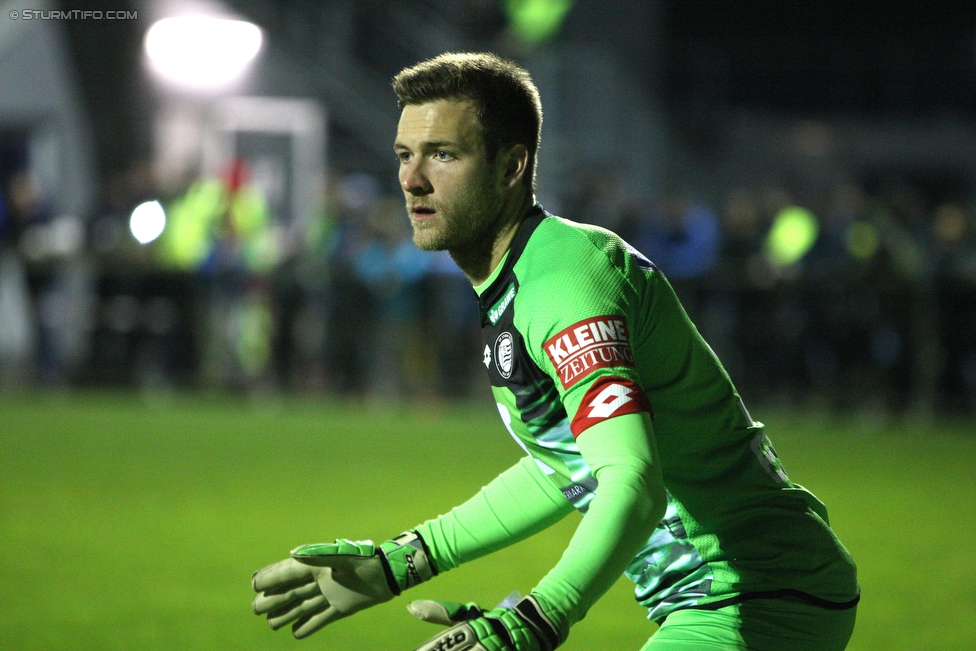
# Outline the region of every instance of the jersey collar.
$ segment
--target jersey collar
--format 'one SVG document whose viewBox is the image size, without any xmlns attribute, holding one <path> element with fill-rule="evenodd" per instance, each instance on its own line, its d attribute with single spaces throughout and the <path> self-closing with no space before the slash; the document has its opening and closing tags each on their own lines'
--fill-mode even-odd
<svg viewBox="0 0 976 651">
<path fill-rule="evenodd" d="M 474 288 L 479 297 L 482 324 L 486 321 L 488 308 L 501 296 L 496 296 L 506 290 L 508 285 L 506 279 L 511 275 L 513 267 L 518 261 L 530 238 L 543 219 L 550 216 L 539 203 L 535 203 L 528 211 L 522 221 L 509 247 L 500 263 L 485 282 Z"/>
</svg>

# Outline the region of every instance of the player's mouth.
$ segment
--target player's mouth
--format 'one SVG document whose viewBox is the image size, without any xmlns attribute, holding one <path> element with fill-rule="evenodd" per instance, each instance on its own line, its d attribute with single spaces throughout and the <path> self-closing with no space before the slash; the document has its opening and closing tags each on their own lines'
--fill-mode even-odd
<svg viewBox="0 0 976 651">
<path fill-rule="evenodd" d="M 437 212 L 434 208 L 426 206 L 416 205 L 418 206 L 412 206 L 410 210 L 411 218 L 415 220 L 422 221 L 430 220 Z"/>
</svg>

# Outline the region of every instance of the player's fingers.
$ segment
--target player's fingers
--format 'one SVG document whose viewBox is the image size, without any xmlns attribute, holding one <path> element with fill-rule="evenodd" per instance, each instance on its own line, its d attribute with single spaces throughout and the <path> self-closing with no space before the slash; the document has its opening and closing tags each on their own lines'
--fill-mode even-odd
<svg viewBox="0 0 976 651">
<path fill-rule="evenodd" d="M 300 619 L 293 624 L 293 634 L 296 639 L 301 639 L 307 637 L 325 626 L 344 617 L 342 613 L 333 607 L 330 606 L 322 612 L 310 614 Z"/>
<path fill-rule="evenodd" d="M 313 569 L 292 559 L 288 558 L 257 571 L 252 577 L 252 587 L 255 592 L 288 590 L 293 585 L 305 583 L 314 578 Z"/>
<path fill-rule="evenodd" d="M 458 623 L 452 616 L 452 612 L 448 610 L 448 602 L 443 602 L 432 600 L 420 600 L 412 602 L 407 605 L 407 610 L 416 617 L 427 622 L 449 626 Z"/>
<path fill-rule="evenodd" d="M 294 601 L 301 601 L 321 594 L 318 584 L 314 581 L 295 587 L 287 591 L 278 593 L 272 592 L 262 592 L 257 594 L 252 601 L 252 609 L 255 614 L 260 615 L 285 608 Z"/>
<path fill-rule="evenodd" d="M 280 609 L 273 611 L 268 614 L 268 624 L 273 630 L 277 630 L 285 625 L 305 617 L 312 616 L 319 613 L 325 609 L 329 608 L 328 602 L 324 596 L 320 595 L 306 600 L 290 604 Z"/>
</svg>

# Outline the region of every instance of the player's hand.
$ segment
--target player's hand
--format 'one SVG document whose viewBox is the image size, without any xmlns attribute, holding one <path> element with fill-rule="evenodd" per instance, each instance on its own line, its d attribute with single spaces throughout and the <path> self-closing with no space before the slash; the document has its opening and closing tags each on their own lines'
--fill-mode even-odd
<svg viewBox="0 0 976 651">
<path fill-rule="evenodd" d="M 500 606 L 486 613 L 474 603 L 463 604 L 447 601 L 415 601 L 408 605 L 408 610 L 422 620 L 449 626 L 447 630 L 425 642 L 416 651 L 523 651 L 553 651 L 561 642 L 558 629 L 544 612 L 536 599 L 529 594 L 511 608 Z"/>
<path fill-rule="evenodd" d="M 388 601 L 406 589 L 431 578 L 436 572 L 429 558 L 422 540 L 415 532 L 408 532 L 377 547 L 370 541 L 337 540 L 333 543 L 304 545 L 291 551 L 291 557 L 269 566 L 255 573 L 252 578 L 252 587 L 258 593 L 252 601 L 254 614 L 266 616 L 269 625 L 274 631 L 292 622 L 294 638 L 303 639 L 326 625 L 374 605 Z"/>
</svg>

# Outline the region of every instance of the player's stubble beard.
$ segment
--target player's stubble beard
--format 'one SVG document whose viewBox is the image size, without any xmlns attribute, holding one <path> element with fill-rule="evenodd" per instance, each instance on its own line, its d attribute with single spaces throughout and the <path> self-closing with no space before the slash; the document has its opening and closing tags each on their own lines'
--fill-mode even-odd
<svg viewBox="0 0 976 651">
<path fill-rule="evenodd" d="M 485 174 L 479 180 L 478 184 L 469 186 L 457 194 L 448 206 L 438 202 L 434 207 L 440 219 L 436 223 L 412 222 L 414 243 L 420 250 L 431 251 L 445 250 L 467 256 L 482 249 L 490 252 L 499 228 L 504 203 L 501 194 L 495 186 L 491 174 Z"/>
</svg>

